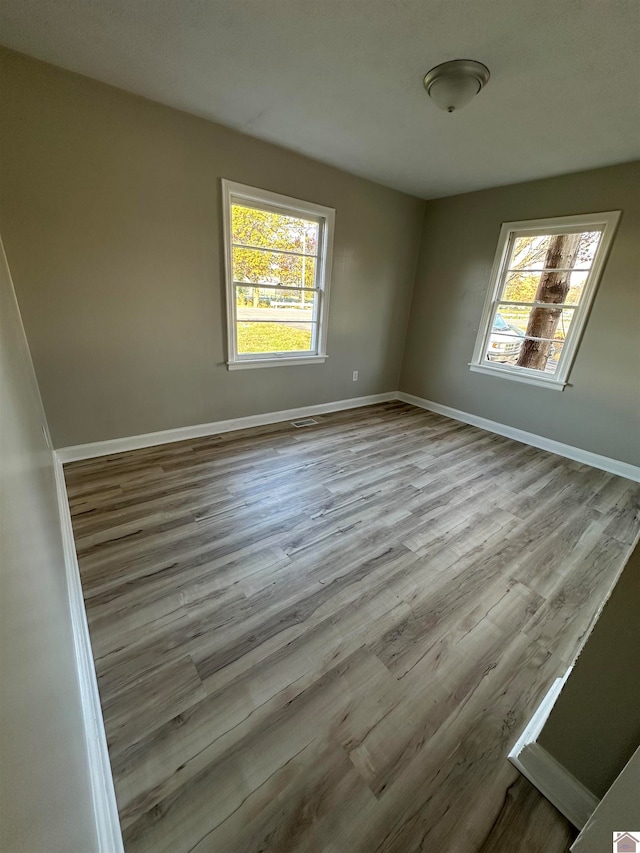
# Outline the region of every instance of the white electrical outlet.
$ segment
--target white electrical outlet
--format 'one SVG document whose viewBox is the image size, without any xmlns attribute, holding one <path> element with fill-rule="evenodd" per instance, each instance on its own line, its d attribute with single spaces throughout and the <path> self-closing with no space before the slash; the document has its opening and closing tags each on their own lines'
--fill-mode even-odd
<svg viewBox="0 0 640 853">
<path fill-rule="evenodd" d="M 358 379 L 359 374 L 358 370 L 354 370 L 353 373 L 353 377 L 352 377 L 354 382 L 359 380 Z"/>
</svg>

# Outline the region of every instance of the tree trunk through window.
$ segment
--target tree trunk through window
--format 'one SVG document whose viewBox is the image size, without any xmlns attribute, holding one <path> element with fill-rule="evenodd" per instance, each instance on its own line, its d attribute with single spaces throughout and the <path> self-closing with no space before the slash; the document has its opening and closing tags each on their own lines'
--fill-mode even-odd
<svg viewBox="0 0 640 853">
<path fill-rule="evenodd" d="M 548 359 L 551 347 L 551 341 L 532 340 L 529 338 L 554 338 L 563 309 L 538 308 L 532 308 L 526 331 L 526 338 L 520 351 L 516 366 L 544 370 Z M 547 269 L 571 269 L 575 265 L 581 233 L 555 235 L 551 237 L 544 265 Z M 542 274 L 535 297 L 535 301 L 552 304 L 561 304 L 565 302 L 570 286 L 570 271 L 554 273 L 549 271 Z"/>
</svg>

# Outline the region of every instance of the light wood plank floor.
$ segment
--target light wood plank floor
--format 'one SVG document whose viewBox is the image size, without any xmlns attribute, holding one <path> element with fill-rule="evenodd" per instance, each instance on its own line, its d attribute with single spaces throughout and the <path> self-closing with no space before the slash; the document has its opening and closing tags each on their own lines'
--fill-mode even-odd
<svg viewBox="0 0 640 853">
<path fill-rule="evenodd" d="M 65 472 L 122 825 L 128 853 L 293 851 L 469 853 L 487 848 L 517 775 L 505 757 L 555 676 L 562 675 L 627 553 L 637 528 L 638 487 L 633 483 L 398 402 L 318 417 L 319 425 L 298 429 L 286 424 L 233 433 L 67 465 Z"/>
<path fill-rule="evenodd" d="M 578 831 L 565 819 L 556 810 L 524 777 L 520 776 L 508 790 L 503 807 L 487 838 L 478 853 L 568 853 L 570 846 L 578 835 Z"/>
</svg>

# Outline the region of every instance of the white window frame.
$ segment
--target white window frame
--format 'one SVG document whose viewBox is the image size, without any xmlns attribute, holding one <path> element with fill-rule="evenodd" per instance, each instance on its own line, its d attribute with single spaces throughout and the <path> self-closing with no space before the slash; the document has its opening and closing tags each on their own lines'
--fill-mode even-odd
<svg viewBox="0 0 640 853">
<path fill-rule="evenodd" d="M 222 179 L 223 219 L 227 315 L 227 333 L 228 355 L 227 365 L 229 370 L 321 363 L 327 360 L 327 339 L 335 209 L 261 189 Z M 231 208 L 233 203 L 264 209 L 291 216 L 299 216 L 317 221 L 319 225 L 314 308 L 314 319 L 316 323 L 315 346 L 311 351 L 255 354 L 237 353 L 236 328 L 236 284 L 233 280 L 233 269 Z"/>
<path fill-rule="evenodd" d="M 620 210 L 608 212 L 509 222 L 502 224 L 489 287 L 484 305 L 472 359 L 469 365 L 471 371 L 533 385 L 562 391 L 566 387 L 582 336 L 585 330 L 589 314 L 620 217 Z M 485 357 L 491 334 L 494 314 L 502 292 L 514 241 L 517 237 L 541 234 L 558 234 L 574 232 L 578 229 L 603 231 L 591 268 L 585 282 L 581 300 L 574 313 L 555 374 L 546 374 L 538 370 L 488 361 Z"/>
</svg>

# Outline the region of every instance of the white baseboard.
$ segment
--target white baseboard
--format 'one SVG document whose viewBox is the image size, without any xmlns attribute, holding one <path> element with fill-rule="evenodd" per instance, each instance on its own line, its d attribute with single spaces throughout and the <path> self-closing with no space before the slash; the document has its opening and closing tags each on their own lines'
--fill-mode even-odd
<svg viewBox="0 0 640 853">
<path fill-rule="evenodd" d="M 61 461 L 54 452 L 54 469 L 70 605 L 70 610 L 84 722 L 84 732 L 89 764 L 89 772 L 99 853 L 124 853 L 122 837 L 95 670 L 86 615 L 63 471 Z"/>
<path fill-rule="evenodd" d="M 539 744 L 532 743 L 525 746 L 518 756 L 508 758 L 511 762 L 542 794 L 560 812 L 578 829 L 582 830 L 600 802 L 597 797 L 583 785 Z"/>
<path fill-rule="evenodd" d="M 559 811 L 578 829 L 582 829 L 600 801 L 544 748 L 537 743 L 537 739 L 572 669 L 570 666 L 563 678 L 557 678 L 509 754 L 508 759 L 543 795 Z"/>
<path fill-rule="evenodd" d="M 544 726 L 557 699 L 574 666 L 570 666 L 564 676 L 557 678 L 542 701 L 520 737 L 512 749 L 509 755 L 509 759 L 518 756 L 524 747 L 531 743 L 536 741 Z"/>
<path fill-rule="evenodd" d="M 61 448 L 56 451 L 61 463 L 77 461 L 169 443 L 203 437 L 226 432 L 288 421 L 306 417 L 366 406 L 397 399 L 396 391 L 383 393 L 297 408 L 231 419 L 204 424 L 161 431 L 140 435 Z"/>
<path fill-rule="evenodd" d="M 640 467 L 591 452 L 497 422 L 416 396 L 401 391 L 396 394 L 396 399 L 439 414 L 553 453 L 636 482 L 640 482 Z"/>
<path fill-rule="evenodd" d="M 241 417 L 232 419 L 133 436 L 60 448 L 56 451 L 61 463 L 77 461 L 232 431 L 293 420 L 301 418 L 371 405 L 396 399 L 529 445 L 640 483 L 640 467 L 594 453 L 447 406 L 410 394 L 400 391 L 366 396 L 297 408 Z"/>
</svg>

